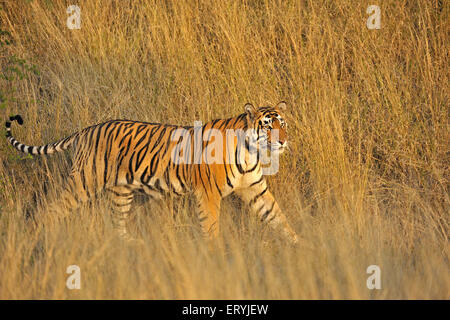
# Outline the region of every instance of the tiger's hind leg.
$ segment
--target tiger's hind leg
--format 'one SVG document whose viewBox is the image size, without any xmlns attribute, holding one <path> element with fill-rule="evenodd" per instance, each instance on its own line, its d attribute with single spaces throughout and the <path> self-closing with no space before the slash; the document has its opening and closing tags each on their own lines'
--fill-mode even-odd
<svg viewBox="0 0 450 320">
<path fill-rule="evenodd" d="M 129 233 L 127 227 L 127 223 L 129 219 L 132 202 L 134 197 L 133 194 L 133 190 L 126 186 L 116 186 L 106 189 L 109 193 L 112 200 L 113 206 L 112 220 L 114 228 L 115 228 L 121 238 L 125 240 L 135 240 Z"/>
<path fill-rule="evenodd" d="M 72 172 L 70 176 L 68 177 L 67 182 L 63 190 L 59 194 L 55 200 L 51 201 L 45 209 L 49 212 L 57 216 L 64 212 L 72 211 L 78 208 L 80 204 L 89 200 L 89 196 L 88 193 L 83 186 L 83 182 L 80 175 L 76 172 Z"/>
</svg>

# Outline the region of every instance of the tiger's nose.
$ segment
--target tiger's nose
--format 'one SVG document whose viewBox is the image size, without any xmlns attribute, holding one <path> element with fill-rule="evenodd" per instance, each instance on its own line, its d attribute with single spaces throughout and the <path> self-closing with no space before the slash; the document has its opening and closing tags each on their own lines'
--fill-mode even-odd
<svg viewBox="0 0 450 320">
<path fill-rule="evenodd" d="M 279 142 L 282 147 L 286 147 L 287 143 L 287 140 L 279 140 Z"/>
</svg>

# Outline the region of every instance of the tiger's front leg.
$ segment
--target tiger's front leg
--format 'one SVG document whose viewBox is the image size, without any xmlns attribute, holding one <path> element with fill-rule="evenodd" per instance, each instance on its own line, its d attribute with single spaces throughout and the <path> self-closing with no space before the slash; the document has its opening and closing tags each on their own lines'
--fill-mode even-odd
<svg viewBox="0 0 450 320">
<path fill-rule="evenodd" d="M 268 189 L 265 179 L 263 178 L 255 183 L 251 184 L 248 188 L 244 188 L 237 191 L 236 192 L 245 203 L 249 205 L 251 211 L 256 214 L 260 221 L 267 224 L 272 228 L 276 230 L 280 230 L 285 237 L 291 242 L 295 244 L 298 242 L 298 238 L 294 230 L 289 225 L 285 216 L 279 207 L 276 201 L 271 193 Z"/>
</svg>

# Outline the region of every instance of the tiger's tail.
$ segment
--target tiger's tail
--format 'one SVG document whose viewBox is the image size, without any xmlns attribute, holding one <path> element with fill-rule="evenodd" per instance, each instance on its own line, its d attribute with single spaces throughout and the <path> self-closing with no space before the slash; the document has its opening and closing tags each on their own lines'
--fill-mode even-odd
<svg viewBox="0 0 450 320">
<path fill-rule="evenodd" d="M 6 121 L 5 128 L 6 126 L 6 136 L 8 141 L 13 147 L 22 152 L 35 155 L 41 155 L 50 154 L 63 151 L 67 149 L 72 145 L 79 135 L 78 132 L 71 135 L 63 139 L 56 142 L 40 146 L 31 146 L 21 143 L 12 136 L 11 131 L 11 122 L 16 121 L 21 125 L 23 124 L 23 120 L 20 115 L 16 115 L 9 118 L 10 121 Z"/>
</svg>

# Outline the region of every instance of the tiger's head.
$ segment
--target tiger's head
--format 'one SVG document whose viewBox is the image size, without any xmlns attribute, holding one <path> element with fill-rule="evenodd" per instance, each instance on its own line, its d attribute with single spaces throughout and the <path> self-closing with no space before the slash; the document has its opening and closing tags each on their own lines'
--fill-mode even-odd
<svg viewBox="0 0 450 320">
<path fill-rule="evenodd" d="M 256 136 L 256 140 L 260 148 L 269 148 L 273 152 L 283 152 L 287 146 L 287 124 L 283 115 L 282 112 L 286 110 L 286 103 L 283 101 L 278 103 L 275 107 L 268 106 L 257 108 L 248 102 L 244 107 L 247 115 L 247 121 L 249 129 L 254 129 Z"/>
</svg>

